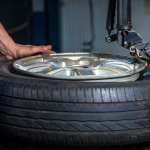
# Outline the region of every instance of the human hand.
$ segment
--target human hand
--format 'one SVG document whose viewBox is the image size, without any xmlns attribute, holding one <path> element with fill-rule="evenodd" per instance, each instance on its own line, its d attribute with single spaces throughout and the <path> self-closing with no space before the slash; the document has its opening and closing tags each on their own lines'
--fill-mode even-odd
<svg viewBox="0 0 150 150">
<path fill-rule="evenodd" d="M 53 51 L 51 51 L 52 46 L 51 45 L 47 46 L 40 46 L 24 45 L 16 44 L 8 34 L 3 27 L 1 23 L 0 24 L 0 51 L 6 60 L 7 59 L 22 58 L 28 56 L 38 53 L 44 54 L 49 53 L 56 53 Z"/>
</svg>

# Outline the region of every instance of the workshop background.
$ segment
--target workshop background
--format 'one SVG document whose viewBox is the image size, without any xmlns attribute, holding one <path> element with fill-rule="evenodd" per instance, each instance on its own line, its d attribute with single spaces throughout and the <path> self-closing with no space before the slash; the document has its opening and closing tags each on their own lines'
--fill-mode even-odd
<svg viewBox="0 0 150 150">
<path fill-rule="evenodd" d="M 107 34 L 105 27 L 106 21 L 108 0 L 0 0 L 0 20 L 3 25 L 7 31 L 16 43 L 22 44 L 43 45 L 51 44 L 53 46 L 53 50 L 60 53 L 71 52 L 84 52 L 89 51 L 105 53 L 119 54 L 128 55 L 129 51 L 125 49 L 118 46 L 117 42 L 109 43 L 105 43 L 105 37 Z M 143 41 L 146 41 L 150 39 L 150 0 L 133 0 L 132 8 L 133 6 L 132 15 L 132 19 L 133 29 L 137 32 L 143 37 Z M 116 29 L 112 32 L 115 33 Z"/>
</svg>

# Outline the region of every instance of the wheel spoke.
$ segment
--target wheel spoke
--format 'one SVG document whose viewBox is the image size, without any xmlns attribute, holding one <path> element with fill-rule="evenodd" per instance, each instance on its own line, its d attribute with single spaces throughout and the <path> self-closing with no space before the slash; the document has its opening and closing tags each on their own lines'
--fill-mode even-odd
<svg viewBox="0 0 150 150">
<path fill-rule="evenodd" d="M 114 72 L 119 73 L 123 73 L 124 71 L 120 69 L 108 66 L 104 66 L 99 68 L 101 70 L 107 70 L 113 73 Z"/>
<path fill-rule="evenodd" d="M 51 75 L 52 75 L 66 71 L 65 68 L 57 68 L 59 69 L 55 69 L 51 71 L 48 71 L 50 72 L 46 74 Z"/>
<path fill-rule="evenodd" d="M 129 64 L 125 62 L 119 62 L 115 61 L 113 62 L 108 62 L 104 65 L 112 65 L 117 67 L 117 66 L 121 68 L 125 68 L 129 70 L 134 69 L 135 65 L 133 64 Z"/>
<path fill-rule="evenodd" d="M 90 63 L 90 67 L 93 67 L 91 68 L 101 66 L 103 64 L 99 61 L 93 61 Z"/>
<path fill-rule="evenodd" d="M 51 66 L 43 70 L 38 72 L 38 73 L 47 74 L 55 74 L 53 73 L 58 72 L 62 70 L 63 69 L 55 66 Z"/>
</svg>

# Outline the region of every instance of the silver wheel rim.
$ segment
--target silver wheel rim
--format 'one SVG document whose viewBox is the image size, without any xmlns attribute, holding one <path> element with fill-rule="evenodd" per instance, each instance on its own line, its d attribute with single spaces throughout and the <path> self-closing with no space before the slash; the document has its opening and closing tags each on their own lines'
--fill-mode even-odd
<svg viewBox="0 0 150 150">
<path fill-rule="evenodd" d="M 136 57 L 124 56 L 107 54 L 93 53 L 61 53 L 57 54 L 47 54 L 28 57 L 21 59 L 18 60 L 14 62 L 13 67 L 18 71 L 24 74 L 33 76 L 38 77 L 65 80 L 81 81 L 88 82 L 118 82 L 133 81 L 137 80 L 139 76 L 139 72 L 145 68 L 145 64 L 141 61 L 135 58 Z"/>
</svg>

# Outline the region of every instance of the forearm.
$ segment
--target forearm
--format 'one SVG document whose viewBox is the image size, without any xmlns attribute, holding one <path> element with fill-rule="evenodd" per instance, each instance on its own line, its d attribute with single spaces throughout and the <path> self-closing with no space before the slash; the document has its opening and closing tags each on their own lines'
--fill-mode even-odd
<svg viewBox="0 0 150 150">
<path fill-rule="evenodd" d="M 3 54 L 6 59 L 8 58 L 6 57 L 5 56 L 9 55 L 13 55 L 14 58 L 16 54 L 15 55 L 16 51 L 15 53 L 15 48 L 16 44 L 15 43 L 12 39 L 8 34 L 1 23 L 0 24 L 0 53 L 2 53 Z M 13 48 L 13 52 L 12 50 Z"/>
</svg>

